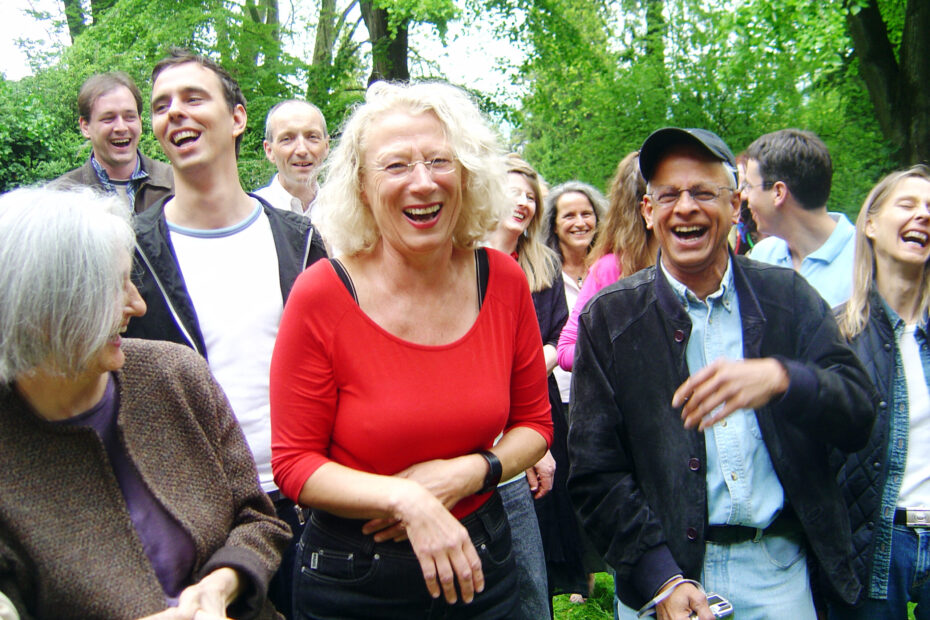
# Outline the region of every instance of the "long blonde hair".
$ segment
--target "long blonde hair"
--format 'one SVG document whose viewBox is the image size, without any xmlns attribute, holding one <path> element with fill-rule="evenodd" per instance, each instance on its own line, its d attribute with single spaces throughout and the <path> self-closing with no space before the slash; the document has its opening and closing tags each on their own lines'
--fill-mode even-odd
<svg viewBox="0 0 930 620">
<path fill-rule="evenodd" d="M 909 178 L 917 178 L 930 182 L 930 167 L 920 164 L 907 169 L 893 172 L 885 176 L 875 185 L 866 198 L 861 208 L 856 221 L 856 236 L 852 294 L 839 318 L 839 328 L 847 339 L 853 338 L 863 330 L 868 321 L 870 311 L 869 294 L 875 275 L 875 252 L 872 240 L 864 232 L 869 219 L 877 215 L 901 182 Z M 920 315 L 926 314 L 930 305 L 930 271 L 925 264 L 919 287 Z"/>
<path fill-rule="evenodd" d="M 589 266 L 605 255 L 612 253 L 616 254 L 621 274 L 627 276 L 654 264 L 656 257 L 650 248 L 650 241 L 653 235 L 652 231 L 648 230 L 641 214 L 640 204 L 647 189 L 639 168 L 639 151 L 633 151 L 626 155 L 619 163 L 609 188 L 607 212 L 597 238 L 587 260 Z"/>
<path fill-rule="evenodd" d="M 524 233 L 518 239 L 516 251 L 518 255 L 518 262 L 525 274 L 532 292 L 537 292 L 550 287 L 560 270 L 560 262 L 557 254 L 544 243 L 543 234 L 544 230 L 542 208 L 544 195 L 542 182 L 537 172 L 524 160 L 519 155 L 511 153 L 506 158 L 507 173 L 521 174 L 530 185 L 536 197 L 537 206 L 535 214 Z"/>
</svg>

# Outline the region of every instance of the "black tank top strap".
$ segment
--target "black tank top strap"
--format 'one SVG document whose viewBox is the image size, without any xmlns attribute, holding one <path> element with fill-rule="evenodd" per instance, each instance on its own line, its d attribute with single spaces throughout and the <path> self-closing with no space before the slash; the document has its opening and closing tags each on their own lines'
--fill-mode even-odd
<svg viewBox="0 0 930 620">
<path fill-rule="evenodd" d="M 357 294 L 353 283 L 346 269 L 338 259 L 334 258 L 330 258 L 329 260 L 334 270 L 352 297 L 356 304 L 359 303 Z"/>
<path fill-rule="evenodd" d="M 485 248 L 479 248 L 475 250 L 476 271 L 478 302 L 479 312 L 483 304 L 483 301 L 486 295 L 489 275 L 489 264 L 487 252 Z"/>
</svg>

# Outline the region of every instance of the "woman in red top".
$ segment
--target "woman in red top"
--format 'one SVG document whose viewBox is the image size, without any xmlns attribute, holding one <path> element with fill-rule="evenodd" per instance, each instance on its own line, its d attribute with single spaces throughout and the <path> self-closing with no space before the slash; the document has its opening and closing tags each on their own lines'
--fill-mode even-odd
<svg viewBox="0 0 930 620">
<path fill-rule="evenodd" d="M 509 532 L 495 485 L 529 466 L 543 455 L 551 438 L 545 367 L 528 287 L 519 267 L 508 257 L 478 247 L 478 242 L 495 226 L 506 200 L 496 139 L 464 92 L 443 84 L 393 85 L 378 83 L 347 122 L 318 199 L 327 206 L 323 235 L 346 254 L 308 269 L 295 283 L 283 315 L 271 367 L 272 462 L 276 482 L 285 494 L 314 511 L 302 537 L 295 600 L 297 613 L 307 618 L 386 617 L 506 618 L 516 603 Z"/>
</svg>

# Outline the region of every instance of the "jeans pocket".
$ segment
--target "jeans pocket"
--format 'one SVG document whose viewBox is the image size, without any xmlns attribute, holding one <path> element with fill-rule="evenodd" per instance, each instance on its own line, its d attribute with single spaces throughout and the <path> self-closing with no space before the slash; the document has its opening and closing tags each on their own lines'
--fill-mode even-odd
<svg viewBox="0 0 930 620">
<path fill-rule="evenodd" d="M 770 535 L 762 538 L 760 542 L 765 555 L 773 565 L 781 569 L 788 569 L 799 560 L 805 557 L 804 548 L 801 542 L 801 537 L 794 535 L 787 536 L 777 535 Z"/>
<path fill-rule="evenodd" d="M 513 562 L 513 546 L 509 535 L 496 538 L 476 545 L 476 549 L 484 567 L 484 572 L 487 573 L 489 568 L 494 567 L 501 567 Z"/>
<path fill-rule="evenodd" d="M 382 559 L 377 553 L 371 553 L 359 548 L 355 548 L 350 544 L 340 544 L 341 541 L 323 535 L 320 540 L 315 541 L 312 535 L 301 552 L 300 573 L 301 579 L 309 579 L 334 584 L 359 584 L 371 580 L 377 571 Z"/>
</svg>

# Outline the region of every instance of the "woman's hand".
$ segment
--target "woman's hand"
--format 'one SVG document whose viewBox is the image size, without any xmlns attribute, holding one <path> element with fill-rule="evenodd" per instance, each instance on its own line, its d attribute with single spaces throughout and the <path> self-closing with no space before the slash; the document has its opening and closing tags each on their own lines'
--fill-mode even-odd
<svg viewBox="0 0 930 620">
<path fill-rule="evenodd" d="M 415 464 L 396 474 L 396 476 L 415 481 L 437 498 L 447 510 L 451 510 L 461 499 L 477 492 L 483 484 L 484 476 L 487 471 L 487 464 L 483 457 L 475 453 L 452 459 L 437 459 Z M 375 533 L 375 542 L 381 542 L 391 539 L 399 542 L 408 538 L 401 524 L 395 519 L 381 518 L 369 521 L 363 528 L 363 533 L 370 534 Z"/>
<path fill-rule="evenodd" d="M 427 588 L 433 598 L 443 595 L 448 603 L 453 604 L 457 599 L 455 585 L 457 581 L 464 603 L 471 603 L 475 594 L 484 590 L 484 577 L 480 559 L 466 529 L 443 505 L 433 494 L 416 482 L 410 481 L 408 489 L 397 502 L 396 516 L 399 527 L 404 530 L 420 563 Z"/>
<path fill-rule="evenodd" d="M 215 570 L 204 577 L 201 581 L 186 588 L 180 594 L 177 606 L 147 617 L 141 620 L 205 620 L 226 619 L 226 607 L 238 596 L 241 585 L 238 573 L 233 568 L 223 567 Z"/>
</svg>

